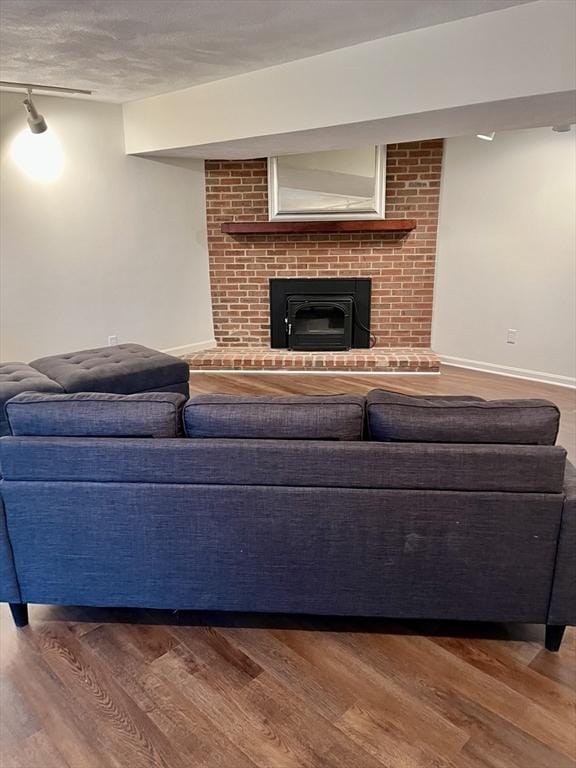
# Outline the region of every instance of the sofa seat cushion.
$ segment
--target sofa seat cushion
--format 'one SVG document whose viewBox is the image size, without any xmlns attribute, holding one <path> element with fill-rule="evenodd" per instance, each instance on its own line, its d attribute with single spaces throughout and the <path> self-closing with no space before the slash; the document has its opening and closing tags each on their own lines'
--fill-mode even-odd
<svg viewBox="0 0 576 768">
<path fill-rule="evenodd" d="M 98 393 L 50 394 L 26 393 L 17 396 L 7 403 L 6 410 L 11 431 L 15 436 L 92 437 L 144 437 L 165 438 L 178 437 L 181 433 L 181 410 L 186 400 L 185 395 L 173 393 L 143 393 L 131 395 L 121 395 Z"/>
<path fill-rule="evenodd" d="M 368 394 L 367 401 L 368 424 L 370 439 L 380 441 L 458 443 L 553 445 L 557 437 L 560 414 L 559 409 L 549 401 L 536 399 L 487 401 L 445 397 L 415 397 L 374 389 Z"/>
<path fill-rule="evenodd" d="M 185 432 L 189 437 L 202 438 L 307 439 L 318 440 L 362 440 L 365 398 L 356 395 L 278 397 L 262 396 L 199 395 L 189 400 L 185 407 L 183 416 Z"/>
<path fill-rule="evenodd" d="M 175 357 L 135 344 L 123 344 L 116 346 L 87 350 L 37 359 L 31 363 L 32 367 L 60 384 L 65 392 L 104 392 L 120 394 L 129 394 L 170 388 L 176 385 L 187 384 L 189 376 L 189 367 L 187 363 Z"/>
<path fill-rule="evenodd" d="M 3 402 L 5 402 L 21 392 L 26 391 L 50 392 L 54 393 L 63 391 L 61 386 L 39 371 L 29 365 L 19 362 L 5 362 L 0 364 L 0 396 Z"/>
<path fill-rule="evenodd" d="M 63 392 L 62 387 L 42 373 L 27 364 L 19 362 L 5 362 L 0 364 L 0 436 L 10 433 L 4 406 L 6 402 L 15 396 L 23 392 L 32 391 L 51 393 Z"/>
</svg>

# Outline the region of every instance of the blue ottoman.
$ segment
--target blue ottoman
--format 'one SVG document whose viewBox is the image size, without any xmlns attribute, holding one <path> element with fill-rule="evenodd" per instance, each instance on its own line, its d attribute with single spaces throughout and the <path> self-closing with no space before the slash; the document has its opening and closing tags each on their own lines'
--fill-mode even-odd
<svg viewBox="0 0 576 768">
<path fill-rule="evenodd" d="M 63 393 L 63 389 L 60 385 L 36 369 L 24 363 L 18 362 L 5 362 L 0 364 L 0 436 L 10 434 L 4 406 L 7 401 L 18 394 L 29 391 L 45 393 Z"/>
<path fill-rule="evenodd" d="M 189 396 L 189 367 L 187 363 L 176 357 L 136 344 L 129 344 L 87 350 L 42 358 L 31 362 L 32 368 L 56 382 L 65 393 L 88 392 L 101 392 L 117 394 L 134 394 L 144 392 L 176 392 Z"/>
</svg>

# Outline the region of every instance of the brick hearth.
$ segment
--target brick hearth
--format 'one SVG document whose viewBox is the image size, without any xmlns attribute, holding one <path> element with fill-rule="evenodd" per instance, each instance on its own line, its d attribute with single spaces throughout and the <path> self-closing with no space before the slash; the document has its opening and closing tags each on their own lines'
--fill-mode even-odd
<svg viewBox="0 0 576 768">
<path fill-rule="evenodd" d="M 216 349 L 189 355 L 191 368 L 270 370 L 277 368 L 298 369 L 438 371 L 439 360 L 430 350 L 431 322 L 439 193 L 443 141 L 434 140 L 387 146 L 386 217 L 416 219 L 418 225 L 410 234 L 370 232 L 333 234 L 233 235 L 222 233 L 220 226 L 223 222 L 267 221 L 267 184 L 265 159 L 242 161 L 205 161 L 209 260 Z M 346 353 L 300 353 L 269 349 L 269 280 L 274 277 L 370 277 L 372 281 L 371 327 L 378 340 L 374 350 L 352 350 Z"/>
<path fill-rule="evenodd" d="M 372 372 L 438 372 L 440 360 L 431 350 L 399 349 L 388 350 L 380 348 L 360 350 L 352 350 L 348 352 L 291 352 L 287 350 L 256 348 L 258 347 L 232 348 L 222 347 L 190 354 L 186 356 L 192 370 L 272 370 L 285 369 L 294 371 L 303 370 L 355 371 Z"/>
</svg>

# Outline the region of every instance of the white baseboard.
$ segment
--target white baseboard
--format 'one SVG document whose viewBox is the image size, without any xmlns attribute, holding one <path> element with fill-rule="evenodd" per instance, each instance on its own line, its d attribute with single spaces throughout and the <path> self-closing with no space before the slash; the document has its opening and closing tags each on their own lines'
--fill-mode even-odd
<svg viewBox="0 0 576 768">
<path fill-rule="evenodd" d="M 198 342 L 162 350 L 164 352 L 176 356 L 181 356 L 208 349 L 216 348 L 216 341 L 212 339 L 209 340 Z"/>
<path fill-rule="evenodd" d="M 489 363 L 439 354 L 441 361 L 447 365 L 516 378 L 522 379 L 571 388 L 576 388 L 576 379 L 566 376 L 496 364 Z"/>
<path fill-rule="evenodd" d="M 396 371 L 340 370 L 334 369 L 329 370 L 323 369 L 303 369 L 299 370 L 285 369 L 227 369 L 205 368 L 203 369 L 191 369 L 190 374 L 213 374 L 220 373 L 231 374 L 260 375 L 264 374 L 277 375 L 318 375 L 347 376 L 436 376 L 440 375 L 440 371 L 408 371 L 404 372 Z"/>
</svg>

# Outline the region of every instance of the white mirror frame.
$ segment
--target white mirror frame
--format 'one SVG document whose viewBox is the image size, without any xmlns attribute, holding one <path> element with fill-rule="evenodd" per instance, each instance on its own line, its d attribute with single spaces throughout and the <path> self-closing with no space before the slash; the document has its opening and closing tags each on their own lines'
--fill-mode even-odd
<svg viewBox="0 0 576 768">
<path fill-rule="evenodd" d="M 268 204 L 270 221 L 306 221 L 349 220 L 376 220 L 385 218 L 385 191 L 386 169 L 386 145 L 376 145 L 375 150 L 375 185 L 374 192 L 375 208 L 345 213 L 337 212 L 316 211 L 310 210 L 300 213 L 296 211 L 279 211 L 278 174 L 278 157 L 268 157 Z"/>
</svg>

